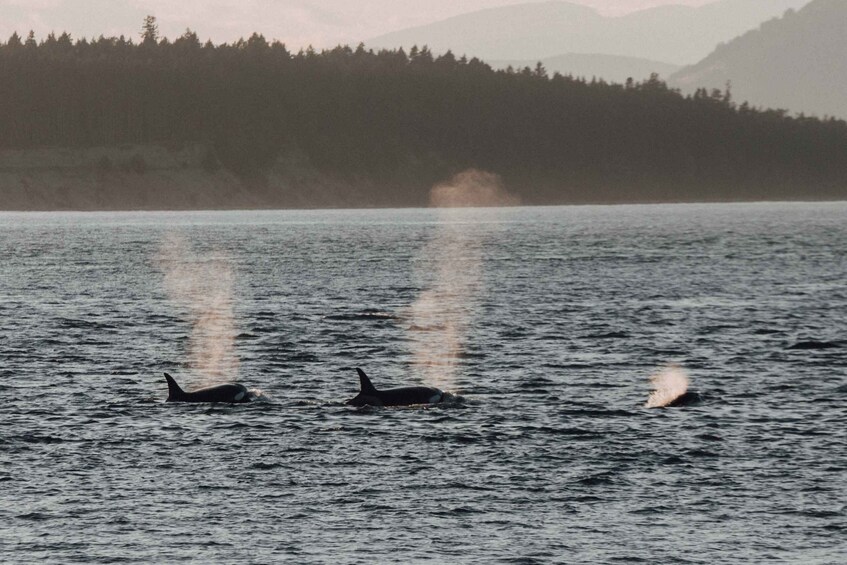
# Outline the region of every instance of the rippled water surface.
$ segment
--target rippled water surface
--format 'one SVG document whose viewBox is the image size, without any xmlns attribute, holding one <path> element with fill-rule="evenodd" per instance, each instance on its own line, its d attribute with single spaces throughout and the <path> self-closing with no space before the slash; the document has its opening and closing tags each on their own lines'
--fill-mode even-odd
<svg viewBox="0 0 847 565">
<path fill-rule="evenodd" d="M 847 544 L 847 204 L 789 204 L 531 208 L 439 212 L 430 210 L 104 214 L 0 214 L 0 562 L 113 562 L 340 563 L 404 562 L 477 563 L 844 563 Z M 430 383 L 461 395 L 462 401 L 428 408 L 351 408 L 342 403 L 359 391 L 354 367 L 367 369 L 377 386 Z M 171 372 L 187 389 L 235 377 L 264 395 L 247 406 L 167 404 L 163 371 Z M 685 370 L 703 402 L 681 408 L 645 409 L 651 373 L 671 362 Z"/>
</svg>

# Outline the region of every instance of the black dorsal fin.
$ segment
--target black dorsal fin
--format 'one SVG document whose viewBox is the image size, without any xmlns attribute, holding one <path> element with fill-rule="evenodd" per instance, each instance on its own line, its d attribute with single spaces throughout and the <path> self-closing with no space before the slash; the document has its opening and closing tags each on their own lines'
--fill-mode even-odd
<svg viewBox="0 0 847 565">
<path fill-rule="evenodd" d="M 360 379 L 360 383 L 361 393 L 368 394 L 373 394 L 377 392 L 377 391 L 364 371 L 359 368 L 356 369 Z"/>
<path fill-rule="evenodd" d="M 176 382 L 171 375 L 166 372 L 165 371 L 164 375 L 168 385 L 169 393 L 167 401 L 174 401 L 179 399 L 184 396 L 184 392 L 181 388 Z"/>
</svg>

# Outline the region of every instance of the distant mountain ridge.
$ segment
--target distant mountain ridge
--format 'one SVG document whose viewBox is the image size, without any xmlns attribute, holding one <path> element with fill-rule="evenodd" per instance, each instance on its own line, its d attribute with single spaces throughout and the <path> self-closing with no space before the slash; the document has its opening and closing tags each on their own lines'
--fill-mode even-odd
<svg viewBox="0 0 847 565">
<path fill-rule="evenodd" d="M 582 77 L 589 80 L 593 78 L 602 79 L 607 82 L 624 83 L 630 78 L 640 80 L 648 78 L 651 74 L 656 73 L 662 78 L 666 78 L 681 68 L 679 66 L 661 62 L 638 58 L 613 55 L 595 54 L 577 54 L 573 53 L 537 60 L 487 61 L 494 69 L 505 69 L 510 66 L 517 70 L 527 67 L 534 68 L 537 62 L 541 62 L 550 75 L 557 72 L 563 75 L 571 75 L 575 77 Z"/>
<path fill-rule="evenodd" d="M 737 102 L 747 101 L 756 106 L 779 108 L 821 116 L 828 115 L 847 119 L 847 16 L 847 0 L 815 0 L 801 10 L 787 13 L 784 17 L 772 20 L 718 48 L 701 62 L 683 69 L 670 77 L 671 85 L 688 92 L 698 87 L 722 87 L 731 81 L 733 96 Z"/>
<path fill-rule="evenodd" d="M 791 8 L 802 6 L 809 0 L 724 0 L 700 7 L 671 5 L 648 9 L 618 17 L 604 17 L 591 8 L 564 1 L 549 1 L 506 6 L 473 12 L 431 24 L 403 30 L 377 37 L 365 42 L 370 47 L 406 47 L 428 45 L 435 53 L 448 51 L 493 60 L 537 60 L 567 54 L 600 54 L 624 56 L 682 65 L 691 64 L 703 58 L 719 43 L 730 39 Z"/>
</svg>

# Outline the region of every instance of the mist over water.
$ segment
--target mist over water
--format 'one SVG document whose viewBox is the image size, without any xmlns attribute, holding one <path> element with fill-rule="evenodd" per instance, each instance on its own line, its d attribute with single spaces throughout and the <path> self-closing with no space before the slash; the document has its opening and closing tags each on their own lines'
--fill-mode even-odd
<svg viewBox="0 0 847 565">
<path fill-rule="evenodd" d="M 94 214 L 0 214 L 0 563 L 463 563 L 665 564 L 786 563 L 841 565 L 844 553 L 847 458 L 847 318 L 847 203 Z M 415 384 L 429 374 L 418 353 L 439 331 L 414 331 L 402 311 L 419 306 L 418 324 L 438 329 L 436 314 L 453 321 L 453 354 L 446 374 L 433 363 L 431 379 L 447 374 L 465 402 L 430 407 L 357 409 L 343 404 L 360 388 L 353 366 L 366 369 L 379 387 Z M 266 401 L 234 406 L 167 403 L 163 369 L 191 388 L 206 378 L 229 380 L 236 361 L 239 381 L 267 393 Z M 651 374 L 671 359 L 686 370 L 703 401 L 672 409 L 647 409 Z M 212 366 L 197 354 L 227 350 Z M 829 344 L 825 349 L 792 348 L 797 344 Z M 431 355 L 440 363 L 448 346 Z M 206 343 L 198 335 L 226 336 Z"/>
<path fill-rule="evenodd" d="M 183 313 L 192 327 L 186 351 L 184 365 L 191 370 L 191 383 L 195 386 L 209 386 L 223 382 L 237 381 L 239 377 L 239 360 L 235 346 L 236 330 L 233 307 L 234 277 L 233 268 L 221 250 L 202 255 L 195 252 L 185 237 L 175 233 L 165 235 L 153 262 L 162 272 L 164 288 L 175 309 Z M 183 380 L 177 375 L 177 381 L 184 385 Z"/>
<path fill-rule="evenodd" d="M 508 193 L 500 177 L 495 174 L 474 169 L 470 169 L 454 176 L 451 180 L 437 185 L 432 188 L 430 195 L 430 205 L 443 213 L 444 209 L 467 208 L 471 207 L 478 208 L 517 206 L 520 202 L 519 198 Z"/>
</svg>

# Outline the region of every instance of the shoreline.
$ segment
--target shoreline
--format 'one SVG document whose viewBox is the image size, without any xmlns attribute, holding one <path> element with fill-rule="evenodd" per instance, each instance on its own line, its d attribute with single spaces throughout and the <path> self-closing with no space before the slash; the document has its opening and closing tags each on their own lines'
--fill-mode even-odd
<svg viewBox="0 0 847 565">
<path fill-rule="evenodd" d="M 0 212 L 179 212 L 224 211 L 406 209 L 429 208 L 430 189 L 449 173 L 399 164 L 396 171 L 381 179 L 374 175 L 329 173 L 316 169 L 306 157 L 294 150 L 282 156 L 263 174 L 246 178 L 224 168 L 209 158 L 210 150 L 198 143 L 177 147 L 154 145 L 126 145 L 75 149 L 59 147 L 0 150 Z M 820 185 L 788 180 L 781 184 L 759 181 L 749 186 L 725 181 L 710 186 L 709 181 L 659 180 L 654 182 L 636 175 L 603 179 L 574 174 L 567 178 L 554 178 L 556 171 L 544 173 L 514 173 L 505 184 L 506 190 L 517 197 L 522 206 L 594 206 L 784 202 L 835 202 L 847 200 L 847 181 L 842 187 L 831 181 Z"/>
<path fill-rule="evenodd" d="M 94 215 L 119 214 L 123 215 L 144 214 L 207 214 L 252 213 L 317 212 L 380 212 L 397 211 L 401 212 L 431 210 L 465 210 L 474 211 L 516 209 L 579 208 L 612 208 L 669 206 L 677 207 L 718 206 L 735 207 L 769 205 L 776 206 L 780 205 L 797 206 L 823 204 L 847 205 L 847 198 L 841 199 L 795 200 L 682 201 L 668 202 L 563 203 L 559 204 L 524 204 L 512 206 L 483 206 L 451 207 L 416 206 L 379 207 L 268 208 L 208 208 L 186 209 L 101 209 L 97 210 L 83 209 L 44 209 L 22 210 L 0 209 L 0 216 L 61 214 Z"/>
</svg>

